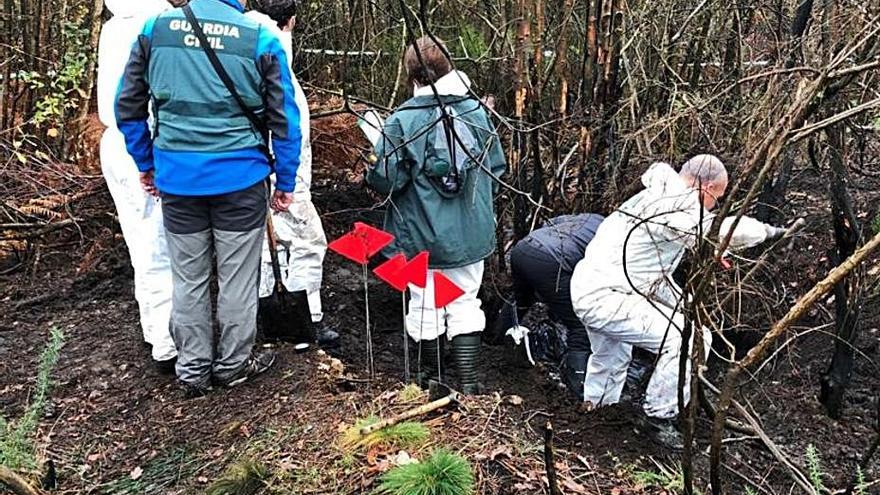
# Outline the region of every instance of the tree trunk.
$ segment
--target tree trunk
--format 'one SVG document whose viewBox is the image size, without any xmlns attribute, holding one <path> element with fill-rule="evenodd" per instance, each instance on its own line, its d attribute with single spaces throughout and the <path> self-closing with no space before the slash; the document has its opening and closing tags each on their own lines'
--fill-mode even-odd
<svg viewBox="0 0 880 495">
<path fill-rule="evenodd" d="M 860 276 L 855 272 L 845 277 L 834 286 L 836 330 L 835 351 L 829 367 L 820 380 L 820 401 L 826 409 L 829 416 L 835 419 L 840 419 L 844 403 L 845 393 L 850 383 L 854 361 L 854 349 L 858 336 L 858 322 L 861 311 Z M 827 129 L 829 160 L 831 171 L 830 195 L 832 210 L 832 220 L 834 228 L 835 248 L 830 254 L 830 258 L 837 263 L 851 255 L 856 249 L 861 236 L 857 218 L 853 209 L 851 196 L 848 189 L 848 178 L 844 160 L 846 143 L 843 126 L 834 126 Z"/>
<path fill-rule="evenodd" d="M 97 74 L 96 67 L 99 39 L 102 26 L 103 0 L 93 0 L 92 10 L 89 19 L 91 26 L 87 50 L 88 58 L 84 78 L 80 88 L 84 96 L 76 112 L 73 123 L 76 129 L 74 133 L 67 132 L 69 136 L 81 135 L 91 107 L 91 98 L 94 88 Z M 79 139 L 70 139 L 65 151 L 68 156 L 75 152 L 81 143 Z"/>
</svg>

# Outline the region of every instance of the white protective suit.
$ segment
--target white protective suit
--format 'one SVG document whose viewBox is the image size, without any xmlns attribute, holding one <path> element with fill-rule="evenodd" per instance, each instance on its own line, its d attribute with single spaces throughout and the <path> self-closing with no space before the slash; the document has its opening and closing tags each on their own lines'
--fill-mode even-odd
<svg viewBox="0 0 880 495">
<path fill-rule="evenodd" d="M 163 225 L 161 208 L 158 200 L 147 195 L 141 188 L 138 169 L 126 149 L 123 136 L 117 129 L 114 112 L 116 92 L 133 45 L 141 31 L 146 19 L 167 9 L 170 5 L 163 0 L 106 0 L 105 5 L 114 16 L 103 26 L 100 38 L 98 60 L 98 107 L 100 120 L 107 128 L 102 137 L 100 152 L 102 171 L 114 201 L 124 238 L 128 247 L 135 276 L 135 296 L 139 307 L 141 324 L 145 341 L 152 346 L 152 358 L 161 361 L 173 358 L 177 353 L 169 328 L 171 308 L 172 278 Z"/>
<path fill-rule="evenodd" d="M 290 291 L 306 291 L 313 322 L 320 322 L 323 317 L 320 292 L 323 274 L 323 263 L 327 247 L 327 241 L 319 215 L 312 201 L 310 191 L 312 175 L 312 152 L 310 140 L 310 113 L 305 93 L 294 75 L 295 102 L 300 112 L 302 139 L 301 161 L 297 173 L 293 204 L 287 212 L 272 214 L 278 248 L 279 259 L 284 285 Z M 292 33 L 282 31 L 270 17 L 256 11 L 249 11 L 246 15 L 257 21 L 277 35 L 281 41 L 288 59 L 288 64 L 292 64 Z M 268 241 L 263 246 L 259 296 L 267 297 L 272 293 L 275 281 L 272 269 Z"/>
<path fill-rule="evenodd" d="M 587 327 L 593 354 L 589 358 L 583 399 L 598 407 L 618 402 L 624 385 L 633 345 L 660 355 L 646 392 L 644 410 L 649 417 L 672 418 L 678 413 L 678 392 L 679 360 L 684 319 L 680 303 L 682 291 L 671 278 L 686 250 L 695 246 L 697 233 L 707 234 L 714 217 L 702 207 L 697 190 L 688 186 L 668 163 L 655 163 L 641 176 L 646 189 L 630 199 L 604 220 L 575 270 L 572 278 L 571 291 L 574 311 Z M 744 216 L 732 236 L 731 249 L 755 246 L 765 241 L 774 228 Z M 702 328 L 707 355 L 711 344 L 711 333 Z M 724 220 L 721 231 L 722 238 L 729 231 L 733 218 Z M 686 383 L 684 391 L 687 401 L 689 388 Z"/>
</svg>

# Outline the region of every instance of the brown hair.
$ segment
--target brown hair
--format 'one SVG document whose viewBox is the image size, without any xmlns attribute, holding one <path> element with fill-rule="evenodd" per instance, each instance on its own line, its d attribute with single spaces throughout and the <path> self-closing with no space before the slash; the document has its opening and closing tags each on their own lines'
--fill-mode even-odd
<svg viewBox="0 0 880 495">
<path fill-rule="evenodd" d="M 424 86 L 434 83 L 452 70 L 452 64 L 446 54 L 445 44 L 439 40 L 435 41 L 426 35 L 416 40 L 415 45 L 408 46 L 404 56 L 404 62 L 410 85 L 417 84 Z"/>
</svg>

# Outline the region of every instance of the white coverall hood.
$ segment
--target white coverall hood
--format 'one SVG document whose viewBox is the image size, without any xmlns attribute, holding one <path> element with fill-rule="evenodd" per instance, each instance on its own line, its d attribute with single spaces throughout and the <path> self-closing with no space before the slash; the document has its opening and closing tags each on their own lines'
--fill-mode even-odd
<svg viewBox="0 0 880 495">
<path fill-rule="evenodd" d="M 465 73 L 457 70 L 454 70 L 437 80 L 434 85 L 439 95 L 458 96 L 466 96 L 470 93 L 471 81 Z M 426 86 L 418 87 L 414 90 L 414 96 L 434 96 L 434 91 L 430 85 Z"/>
<path fill-rule="evenodd" d="M 157 14 L 170 7 L 171 5 L 164 0 L 105 0 L 105 6 L 113 15 L 124 18 L 137 17 L 144 17 Z"/>
</svg>

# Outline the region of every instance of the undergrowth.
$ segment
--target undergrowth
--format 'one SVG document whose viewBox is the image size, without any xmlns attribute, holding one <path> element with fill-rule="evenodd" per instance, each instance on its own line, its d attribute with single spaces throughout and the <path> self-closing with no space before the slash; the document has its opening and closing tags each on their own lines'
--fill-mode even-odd
<svg viewBox="0 0 880 495">
<path fill-rule="evenodd" d="M 377 423 L 380 419 L 375 416 L 370 416 L 356 422 L 354 426 L 346 430 L 342 437 L 341 442 L 344 447 L 351 449 L 370 448 L 379 446 L 389 448 L 396 448 L 403 449 L 417 447 L 425 443 L 430 435 L 429 429 L 423 424 L 419 422 L 403 422 L 374 432 L 365 436 L 360 434 L 360 430 L 364 427 Z"/>
<path fill-rule="evenodd" d="M 441 449 L 434 452 L 427 458 L 420 462 L 396 467 L 387 472 L 382 476 L 380 485 L 374 493 L 384 495 L 474 495 L 474 478 L 471 466 L 466 459 L 459 455 Z"/>
<path fill-rule="evenodd" d="M 207 495 L 254 495 L 265 485 L 270 476 L 269 471 L 263 463 L 253 459 L 240 459 L 229 466 L 220 478 L 209 486 L 206 492 Z"/>
<path fill-rule="evenodd" d="M 203 460 L 185 447 L 177 447 L 149 461 L 142 467 L 140 475 L 135 479 L 128 473 L 100 487 L 99 493 L 108 493 L 116 495 L 139 495 L 147 493 L 165 493 L 171 488 L 177 485 L 181 480 L 193 476 Z"/>
<path fill-rule="evenodd" d="M 656 462 L 659 471 L 653 471 L 637 469 L 633 470 L 630 475 L 631 479 L 637 484 L 644 487 L 659 488 L 674 494 L 682 493 L 684 489 L 684 476 L 680 464 L 673 469 Z M 695 494 L 700 494 L 699 490 L 695 490 Z"/>
<path fill-rule="evenodd" d="M 856 483 L 853 494 L 858 495 L 867 495 L 867 483 L 861 466 L 857 466 L 857 476 Z"/>
<path fill-rule="evenodd" d="M 51 375 L 57 363 L 60 351 L 64 342 L 64 335 L 59 329 L 53 328 L 50 333 L 50 340 L 40 356 L 38 366 L 35 389 L 28 405 L 22 417 L 15 421 L 8 420 L 0 414 L 0 464 L 12 470 L 38 470 L 36 438 L 36 432 L 48 399 L 52 384 Z"/>
<path fill-rule="evenodd" d="M 400 402 L 405 403 L 412 402 L 420 398 L 424 395 L 424 391 L 415 383 L 411 383 L 403 387 L 399 395 Z"/>
</svg>

